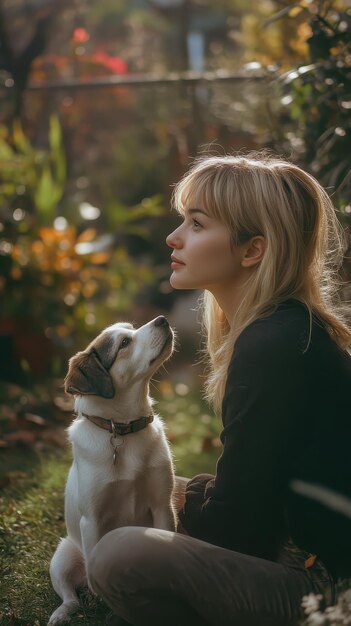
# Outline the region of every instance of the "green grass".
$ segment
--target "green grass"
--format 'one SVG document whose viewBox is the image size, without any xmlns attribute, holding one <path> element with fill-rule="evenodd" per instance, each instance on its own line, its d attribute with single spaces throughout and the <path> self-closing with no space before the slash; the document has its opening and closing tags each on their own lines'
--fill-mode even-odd
<svg viewBox="0 0 351 626">
<path fill-rule="evenodd" d="M 69 449 L 39 455 L 32 452 L 2 452 L 2 473 L 6 469 L 10 484 L 1 492 L 0 505 L 0 553 L 1 557 L 0 618 L 0 626 L 44 626 L 53 610 L 61 601 L 52 589 L 48 573 L 49 563 L 60 537 L 65 535 L 63 512 L 63 492 L 66 478 L 71 459 Z M 213 472 L 219 452 L 218 443 L 219 421 L 208 416 L 208 408 L 196 397 L 189 394 L 183 385 L 174 390 L 165 384 L 156 409 L 165 417 L 167 432 L 171 442 L 177 474 L 189 476 L 202 472 Z M 103 603 L 84 590 L 81 594 L 81 608 L 71 621 L 71 626 L 99 626 L 104 624 L 107 609 Z"/>
<path fill-rule="evenodd" d="M 0 546 L 2 557 L 1 576 L 2 582 L 0 596 L 0 626 L 41 626 L 45 624 L 52 610 L 60 603 L 51 586 L 48 573 L 49 562 L 57 544 L 59 537 L 65 534 L 63 515 L 63 490 L 71 456 L 67 453 L 57 456 L 39 457 L 32 473 L 27 476 L 20 472 L 11 473 L 11 486 L 7 488 L 0 502 L 0 512 L 2 523 Z M 103 624 L 103 617 L 106 612 L 105 608 L 86 592 L 83 596 L 82 608 L 72 621 L 72 626 L 90 624 Z"/>
</svg>

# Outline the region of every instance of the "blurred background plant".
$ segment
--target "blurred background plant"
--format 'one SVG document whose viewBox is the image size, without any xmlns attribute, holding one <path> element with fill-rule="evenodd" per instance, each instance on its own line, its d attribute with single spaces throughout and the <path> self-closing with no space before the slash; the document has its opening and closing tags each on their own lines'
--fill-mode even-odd
<svg viewBox="0 0 351 626">
<path fill-rule="evenodd" d="M 331 196 L 339 219 L 345 229 L 345 255 L 341 275 L 344 285 L 341 290 L 341 299 L 349 305 L 351 298 L 351 245 L 350 241 L 351 223 L 351 9 L 349 3 L 324 1 L 317 2 L 299 2 L 291 9 L 286 8 L 265 21 L 266 27 L 287 14 L 300 21 L 303 15 L 310 33 L 306 39 L 307 51 L 306 63 L 296 66 L 281 74 L 277 80 L 281 92 L 280 103 L 282 107 L 278 113 L 277 120 L 269 145 L 275 150 L 291 156 L 293 160 L 312 173 L 327 190 Z M 348 318 L 351 319 L 350 310 L 348 306 Z"/>
<path fill-rule="evenodd" d="M 101 210 L 85 201 L 78 205 L 63 199 L 66 181 L 66 163 L 60 126 L 57 116 L 50 117 L 47 150 L 34 149 L 24 134 L 19 122 L 15 120 L 11 134 L 4 126 L 0 143 L 1 172 L 0 177 L 1 228 L 0 261 L 0 292 L 2 300 L 0 323 L 0 340 L 3 344 L 0 351 L 0 372 L 5 379 L 26 380 L 29 374 L 36 376 L 62 374 L 67 355 L 73 348 L 73 336 L 78 341 L 91 335 L 111 321 L 111 317 L 126 314 L 130 307 L 131 301 L 142 285 L 152 281 L 152 271 L 145 265 L 132 261 L 123 240 L 127 233 L 137 233 L 140 238 L 148 236 L 145 227 L 136 224 L 145 216 L 158 216 L 162 211 L 157 196 L 131 208 L 115 202 L 104 221 L 100 220 Z M 61 364 L 60 355 L 65 361 Z"/>
<path fill-rule="evenodd" d="M 351 204 L 350 164 L 351 126 L 351 20 L 350 7 L 342 9 L 341 3 L 320 2 L 317 12 L 313 3 L 302 3 L 294 9 L 300 14 L 307 11 L 311 33 L 307 40 L 309 63 L 292 69 L 278 77 L 283 89 L 282 103 L 285 109 L 281 116 L 281 123 L 276 130 L 283 136 L 281 141 L 277 135 L 275 139 L 285 153 L 292 147 L 294 158 L 305 165 L 332 194 L 334 202 L 341 211 L 341 220 L 350 224 Z M 273 18 L 265 23 L 272 22 Z"/>
</svg>

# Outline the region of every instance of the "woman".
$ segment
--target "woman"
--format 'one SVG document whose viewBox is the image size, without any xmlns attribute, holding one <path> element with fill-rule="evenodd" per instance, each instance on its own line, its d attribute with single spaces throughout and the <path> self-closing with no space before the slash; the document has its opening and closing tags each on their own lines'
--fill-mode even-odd
<svg viewBox="0 0 351 626">
<path fill-rule="evenodd" d="M 217 465 L 216 476 L 200 475 L 188 481 L 179 515 L 181 534 L 142 528 L 121 528 L 105 536 L 97 545 L 90 566 L 91 584 L 118 616 L 136 625 L 286 626 L 296 624 L 302 616 L 301 597 L 311 592 L 322 593 L 329 604 L 334 601 L 334 583 L 338 578 L 351 576 L 351 523 L 347 498 L 351 496 L 351 423 L 349 407 L 351 360 L 346 350 L 351 342 L 351 333 L 334 306 L 335 274 L 343 257 L 340 231 L 330 199 L 314 178 L 296 166 L 281 160 L 258 155 L 246 157 L 210 157 L 198 161 L 175 188 L 174 204 L 184 221 L 166 240 L 172 251 L 171 285 L 177 289 L 204 289 L 204 323 L 209 361 L 207 394 L 217 411 L 221 410 L 223 451 Z"/>
</svg>

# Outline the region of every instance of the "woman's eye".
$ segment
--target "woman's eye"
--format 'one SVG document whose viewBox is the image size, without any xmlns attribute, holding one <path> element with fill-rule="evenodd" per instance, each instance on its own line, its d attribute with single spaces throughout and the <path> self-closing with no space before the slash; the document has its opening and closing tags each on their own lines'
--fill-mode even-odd
<svg viewBox="0 0 351 626">
<path fill-rule="evenodd" d="M 122 349 L 126 347 L 130 344 L 131 340 L 131 338 L 129 337 L 125 337 L 122 341 L 120 345 L 120 349 Z"/>
<path fill-rule="evenodd" d="M 193 227 L 198 228 L 202 228 L 202 225 L 195 219 L 193 219 Z"/>
</svg>

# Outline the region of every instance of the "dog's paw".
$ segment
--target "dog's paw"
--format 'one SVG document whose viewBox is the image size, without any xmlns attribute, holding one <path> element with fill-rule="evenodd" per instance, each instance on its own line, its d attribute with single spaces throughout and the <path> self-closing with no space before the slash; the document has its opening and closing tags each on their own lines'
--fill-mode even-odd
<svg viewBox="0 0 351 626">
<path fill-rule="evenodd" d="M 79 608 L 79 603 L 75 601 L 71 601 L 62 604 L 54 611 L 49 620 L 47 626 L 57 626 L 61 625 L 66 624 L 70 621 L 72 614 Z"/>
</svg>

